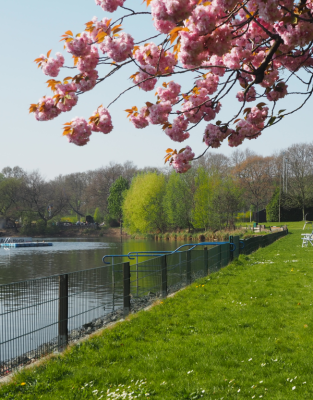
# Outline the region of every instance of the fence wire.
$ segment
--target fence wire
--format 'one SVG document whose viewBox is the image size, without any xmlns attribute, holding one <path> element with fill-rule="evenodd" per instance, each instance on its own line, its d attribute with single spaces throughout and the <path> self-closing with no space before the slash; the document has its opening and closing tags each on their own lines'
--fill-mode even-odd
<svg viewBox="0 0 313 400">
<path fill-rule="evenodd" d="M 267 246 L 289 232 L 284 231 L 262 236 L 255 237 L 239 242 L 239 237 L 231 237 L 236 247 L 235 251 L 231 253 L 231 245 L 227 243 L 200 250 L 190 250 L 157 257 L 130 266 L 126 263 L 104 266 L 57 276 L 53 276 L 5 285 L 0 285 L 0 377 L 6 375 L 17 367 L 33 362 L 34 360 L 55 350 L 61 350 L 68 341 L 75 340 L 122 316 L 125 305 L 125 289 L 126 281 L 129 286 L 130 308 L 134 311 L 142 299 L 161 297 L 178 290 L 199 278 L 217 271 L 241 254 L 249 254 L 261 247 Z M 130 269 L 130 277 L 124 277 L 127 264 Z M 61 342 L 64 334 L 66 343 Z"/>
</svg>

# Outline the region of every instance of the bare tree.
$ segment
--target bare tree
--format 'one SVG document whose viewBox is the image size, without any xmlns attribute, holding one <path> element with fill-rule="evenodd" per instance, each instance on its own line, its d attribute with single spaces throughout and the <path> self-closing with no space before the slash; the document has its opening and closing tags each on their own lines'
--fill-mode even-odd
<svg viewBox="0 0 313 400">
<path fill-rule="evenodd" d="M 257 211 L 262 207 L 265 207 L 272 195 L 274 190 L 275 169 L 274 158 L 272 157 L 251 156 L 247 158 L 233 169 L 233 174 L 238 180 L 238 184 L 243 190 L 243 196 L 247 203 L 253 205 Z"/>
<path fill-rule="evenodd" d="M 303 220 L 305 219 L 305 214 L 306 208 L 312 206 L 313 202 L 313 144 L 295 144 L 288 148 L 285 154 L 286 165 L 285 168 L 285 185 L 284 193 L 285 201 L 289 206 L 299 208 L 302 210 Z"/>
<path fill-rule="evenodd" d="M 74 173 L 67 175 L 58 177 L 57 181 L 62 185 L 64 193 L 67 199 L 69 208 L 77 214 L 82 217 L 86 216 L 87 197 L 88 175 L 85 173 Z"/>
<path fill-rule="evenodd" d="M 230 170 L 230 160 L 228 157 L 221 153 L 215 153 L 207 152 L 204 156 L 195 162 L 193 163 L 193 167 L 202 167 L 207 171 L 210 176 L 218 174 L 222 177 L 226 177 L 229 174 Z"/>
<path fill-rule="evenodd" d="M 23 186 L 21 193 L 22 200 L 27 210 L 36 213 L 40 219 L 42 219 L 46 225 L 49 220 L 61 213 L 67 203 L 67 199 L 62 186 L 58 180 L 54 181 L 46 182 L 37 170 L 26 176 L 23 182 Z"/>
</svg>

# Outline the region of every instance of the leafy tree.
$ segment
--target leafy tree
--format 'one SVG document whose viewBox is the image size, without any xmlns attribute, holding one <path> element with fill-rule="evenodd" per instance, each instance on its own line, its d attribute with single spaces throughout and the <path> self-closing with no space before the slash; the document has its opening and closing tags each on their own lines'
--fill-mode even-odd
<svg viewBox="0 0 313 400">
<path fill-rule="evenodd" d="M 97 223 L 101 223 L 102 222 L 102 218 L 101 213 L 99 209 L 100 208 L 96 208 L 94 215 L 94 217 L 93 217 L 95 222 Z"/>
<path fill-rule="evenodd" d="M 202 229 L 207 230 L 210 224 L 211 219 L 210 216 L 210 203 L 212 195 L 213 186 L 212 183 L 212 179 L 209 178 L 208 174 L 202 166 L 197 170 L 198 174 L 195 180 L 196 190 L 194 196 L 194 208 L 192 214 L 194 227 L 198 229 Z"/>
<path fill-rule="evenodd" d="M 184 175 L 173 172 L 170 176 L 168 182 L 166 186 L 166 193 L 164 199 L 164 205 L 167 217 L 168 225 L 173 228 L 186 228 L 186 227 L 190 230 L 192 226 L 192 216 L 193 200 L 192 187 L 189 183 L 191 182 L 187 179 L 188 174 L 184 174 Z"/>
<path fill-rule="evenodd" d="M 166 229 L 166 213 L 164 209 L 164 198 L 166 190 L 166 183 L 164 175 L 160 175 L 156 173 L 148 173 L 146 174 L 138 174 L 133 180 L 129 190 L 127 191 L 123 205 L 123 212 L 125 224 L 129 228 L 131 232 L 139 232 L 146 233 L 158 230 L 162 232 Z"/>
<path fill-rule="evenodd" d="M 313 26 L 312 1 L 299 1 L 247 0 L 243 2 L 235 0 L 217 0 L 213 2 L 190 0 L 173 1 L 165 0 L 145 0 L 148 10 L 139 2 L 120 0 L 96 0 L 106 12 L 117 12 L 118 16 L 111 19 L 93 20 L 86 23 L 83 32 L 76 34 L 67 30 L 63 36 L 66 51 L 72 55 L 74 66 L 66 66 L 74 69 L 72 78 L 66 71 L 63 81 L 51 79 L 47 83 L 53 92 L 52 96 L 43 96 L 37 104 L 31 104 L 30 110 L 38 121 L 48 121 L 71 109 L 78 103 L 78 96 L 90 90 L 107 79 L 115 79 L 115 72 L 125 84 L 129 78 L 129 64 L 135 69 L 130 77 L 132 83 L 123 88 L 121 93 L 110 93 L 107 108 L 99 106 L 88 121 L 78 116 L 65 124 L 64 133 L 70 142 L 80 146 L 88 144 L 92 132 L 109 133 L 114 128 L 108 108 L 120 99 L 123 94 L 133 89 L 140 89 L 144 92 L 157 90 L 156 103 L 146 102 L 144 106 L 130 104 L 126 111 L 131 122 L 139 129 L 158 124 L 173 141 L 181 142 L 189 138 L 189 131 L 196 127 L 202 132 L 200 137 L 208 147 L 218 147 L 226 138 L 230 146 L 239 146 L 243 141 L 257 138 L 263 131 L 304 106 L 312 94 Z M 166 160 L 179 172 L 187 172 L 195 155 L 188 145 L 179 151 L 168 148 Z M 50 51 L 35 60 L 46 76 L 57 77 L 66 60 L 59 52 L 54 59 Z M 124 23 L 131 27 L 140 24 L 139 19 L 147 19 L 148 23 L 142 31 L 146 33 L 146 40 L 142 37 L 135 38 L 129 33 L 123 32 Z M 233 96 L 234 101 L 226 114 L 224 121 L 217 120 L 222 101 Z M 288 110 L 276 108 L 281 99 L 296 94 L 300 102 L 287 101 Z M 200 75 L 195 82 L 194 76 L 195 70 Z M 246 107 L 247 102 L 252 103 L 252 107 Z M 177 81 L 164 82 L 170 78 Z M 297 84 L 297 91 L 292 90 Z M 132 18 L 137 22 L 131 24 Z M 155 29 L 160 33 L 156 36 Z"/>
<path fill-rule="evenodd" d="M 108 199 L 108 208 L 110 213 L 113 218 L 117 219 L 120 224 L 121 232 L 122 235 L 123 212 L 123 207 L 122 209 L 123 201 L 123 197 L 125 193 L 125 191 L 129 189 L 129 184 L 127 180 L 121 176 L 111 185 L 110 192 Z"/>
<path fill-rule="evenodd" d="M 279 204 L 280 190 L 281 189 L 277 188 L 274 193 L 271 199 L 266 207 L 266 216 L 267 222 L 275 222 L 279 221 Z"/>
<path fill-rule="evenodd" d="M 220 183 L 216 187 L 213 194 L 211 203 L 212 209 L 211 215 L 215 215 L 218 219 L 220 228 L 225 225 L 228 227 L 234 228 L 235 215 L 242 206 L 243 204 L 242 194 L 242 190 L 237 186 L 231 177 L 227 177 L 226 179 L 220 181 Z"/>
</svg>

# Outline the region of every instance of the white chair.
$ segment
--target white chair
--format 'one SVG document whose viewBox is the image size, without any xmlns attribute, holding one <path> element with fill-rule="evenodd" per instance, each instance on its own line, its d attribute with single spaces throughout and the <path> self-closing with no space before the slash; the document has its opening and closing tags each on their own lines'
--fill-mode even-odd
<svg viewBox="0 0 313 400">
<path fill-rule="evenodd" d="M 313 230 L 312 233 L 302 234 L 301 233 L 302 239 L 302 247 L 307 247 L 309 242 L 313 247 Z"/>
</svg>

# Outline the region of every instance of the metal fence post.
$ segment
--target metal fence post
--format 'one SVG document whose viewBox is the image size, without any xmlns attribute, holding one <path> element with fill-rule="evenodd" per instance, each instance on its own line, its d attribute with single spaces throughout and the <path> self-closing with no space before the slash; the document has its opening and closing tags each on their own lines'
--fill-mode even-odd
<svg viewBox="0 0 313 400">
<path fill-rule="evenodd" d="M 130 312 L 130 264 L 129 262 L 125 262 L 124 264 L 123 262 L 123 305 L 124 317 L 126 317 Z"/>
<path fill-rule="evenodd" d="M 166 255 L 165 255 L 161 257 L 161 283 L 162 297 L 165 298 L 167 297 L 167 264 Z"/>
<path fill-rule="evenodd" d="M 230 256 L 229 258 L 230 262 L 233 261 L 234 255 L 233 253 L 235 252 L 230 250 Z M 233 243 L 233 236 L 229 236 L 229 243 Z M 231 249 L 231 244 L 230 247 Z"/>
<path fill-rule="evenodd" d="M 63 351 L 68 343 L 68 275 L 59 275 L 59 291 L 58 314 L 58 351 Z"/>
<path fill-rule="evenodd" d="M 208 260 L 208 251 L 207 247 L 204 247 L 204 274 L 206 277 L 208 274 L 209 269 Z"/>
<path fill-rule="evenodd" d="M 138 254 L 137 252 L 136 259 L 136 297 L 138 297 L 138 288 L 139 276 L 138 271 L 139 273 L 138 264 Z"/>
<path fill-rule="evenodd" d="M 187 251 L 186 254 L 186 284 L 189 285 L 191 284 L 191 251 Z"/>
<path fill-rule="evenodd" d="M 218 245 L 219 249 L 219 264 L 218 262 L 219 266 L 219 269 L 222 268 L 222 245 Z"/>
</svg>

